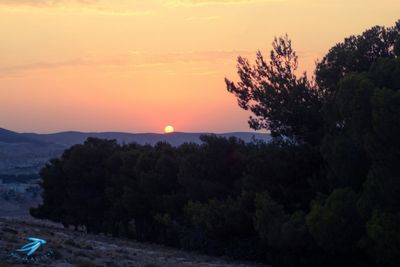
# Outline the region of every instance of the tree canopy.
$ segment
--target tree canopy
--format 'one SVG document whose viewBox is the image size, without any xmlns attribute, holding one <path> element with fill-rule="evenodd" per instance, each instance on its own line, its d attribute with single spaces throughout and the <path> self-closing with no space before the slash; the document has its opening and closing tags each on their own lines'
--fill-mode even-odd
<svg viewBox="0 0 400 267">
<path fill-rule="evenodd" d="M 250 127 L 256 130 L 265 129 L 270 130 L 274 137 L 285 137 L 297 143 L 305 142 L 310 143 L 318 142 L 320 138 L 322 128 L 321 103 L 319 92 L 315 86 L 307 77 L 305 72 L 298 78 L 296 72 L 298 65 L 298 57 L 292 46 L 291 40 L 286 36 L 275 39 L 272 45 L 273 49 L 270 54 L 270 60 L 266 61 L 260 51 L 257 52 L 255 64 L 252 66 L 246 58 L 238 57 L 238 74 L 240 78 L 240 82 L 236 83 L 226 79 L 227 89 L 237 97 L 239 106 L 246 110 L 250 110 L 256 117 L 251 116 L 249 122 Z"/>
</svg>

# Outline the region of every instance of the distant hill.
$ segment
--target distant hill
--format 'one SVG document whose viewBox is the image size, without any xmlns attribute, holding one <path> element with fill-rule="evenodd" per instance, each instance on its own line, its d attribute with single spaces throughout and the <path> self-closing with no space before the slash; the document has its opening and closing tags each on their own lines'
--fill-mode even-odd
<svg viewBox="0 0 400 267">
<path fill-rule="evenodd" d="M 88 137 L 93 137 L 105 139 L 115 139 L 120 143 L 130 143 L 149 144 L 153 145 L 161 141 L 165 141 L 173 145 L 180 145 L 188 142 L 201 144 L 200 136 L 204 134 L 213 134 L 211 133 L 189 133 L 177 132 L 169 134 L 145 133 L 140 133 L 108 132 L 93 132 L 89 133 L 81 132 L 74 132 L 64 132 L 49 134 L 40 134 L 28 133 L 22 134 L 24 137 L 42 142 L 47 142 L 67 146 L 83 143 Z M 246 132 L 234 132 L 230 133 L 215 134 L 218 136 L 227 137 L 235 137 L 241 139 L 246 142 L 250 142 L 254 139 L 267 142 L 271 139 L 270 134 Z"/>
<path fill-rule="evenodd" d="M 42 142 L 38 140 L 29 138 L 29 136 L 25 136 L 25 135 L 2 128 L 0 128 L 0 142 L 3 143 L 24 143 L 37 144 L 41 144 Z"/>
<path fill-rule="evenodd" d="M 6 129 L 0 128 L 0 174 L 26 174 L 35 173 L 51 158 L 60 155 L 66 146 L 61 145 L 37 139 L 15 132 Z"/>
<path fill-rule="evenodd" d="M 26 133 L 18 133 L 6 129 L 0 128 L 0 174 L 24 174 L 37 173 L 50 158 L 56 157 L 60 156 L 65 149 L 73 145 L 82 143 L 89 137 L 93 137 L 105 139 L 114 139 L 121 143 L 130 143 L 149 144 L 153 145 L 161 141 L 165 141 L 175 146 L 190 142 L 199 144 L 201 143 L 200 136 L 204 134 L 212 134 L 210 133 L 187 133 L 179 132 L 168 134 L 146 133 L 140 133 L 136 134 L 132 133 L 116 132 L 95 132 L 89 133 L 72 131 L 48 134 Z M 218 136 L 227 137 L 235 137 L 241 139 L 246 142 L 257 140 L 268 142 L 271 138 L 269 134 L 249 132 L 234 132 L 230 133 L 215 134 Z"/>
</svg>

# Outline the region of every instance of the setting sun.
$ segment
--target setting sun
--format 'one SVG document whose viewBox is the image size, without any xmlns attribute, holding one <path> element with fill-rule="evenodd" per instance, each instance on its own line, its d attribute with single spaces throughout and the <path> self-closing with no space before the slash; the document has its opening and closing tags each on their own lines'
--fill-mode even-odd
<svg viewBox="0 0 400 267">
<path fill-rule="evenodd" d="M 167 133 L 173 133 L 174 131 L 174 130 L 173 126 L 168 125 L 168 126 L 165 127 L 164 132 Z"/>
</svg>

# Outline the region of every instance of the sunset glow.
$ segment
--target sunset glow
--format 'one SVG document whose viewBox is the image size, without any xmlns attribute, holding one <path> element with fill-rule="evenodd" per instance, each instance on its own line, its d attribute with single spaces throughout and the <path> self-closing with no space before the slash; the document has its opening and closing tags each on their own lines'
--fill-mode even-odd
<svg viewBox="0 0 400 267">
<path fill-rule="evenodd" d="M 174 127 L 172 126 L 166 126 L 164 130 L 165 133 L 173 133 L 174 131 Z"/>
<path fill-rule="evenodd" d="M 248 113 L 238 107 L 235 97 L 227 92 L 224 80 L 225 76 L 237 81 L 236 60 L 238 54 L 253 59 L 258 48 L 267 56 L 274 36 L 288 33 L 300 57 L 300 69 L 312 72 L 316 60 L 324 55 L 330 47 L 348 35 L 358 33 L 374 25 L 393 25 L 400 15 L 400 1 L 390 0 L 375 1 L 369 0 L 200 0 L 122 0 L 64 1 L 30 0 L 18 1 L 0 0 L 0 126 L 17 131 L 53 132 L 66 130 L 103 131 L 157 132 L 164 127 L 164 121 L 172 121 L 179 130 L 185 132 L 208 131 L 215 132 L 248 131 Z"/>
</svg>

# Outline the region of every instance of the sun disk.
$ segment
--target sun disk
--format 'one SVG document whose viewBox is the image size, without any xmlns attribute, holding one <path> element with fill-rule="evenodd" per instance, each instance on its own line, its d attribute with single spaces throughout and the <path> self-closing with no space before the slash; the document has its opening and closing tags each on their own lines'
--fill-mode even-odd
<svg viewBox="0 0 400 267">
<path fill-rule="evenodd" d="M 167 133 L 173 133 L 174 131 L 174 130 L 173 126 L 168 125 L 168 126 L 165 127 L 164 132 Z"/>
</svg>

